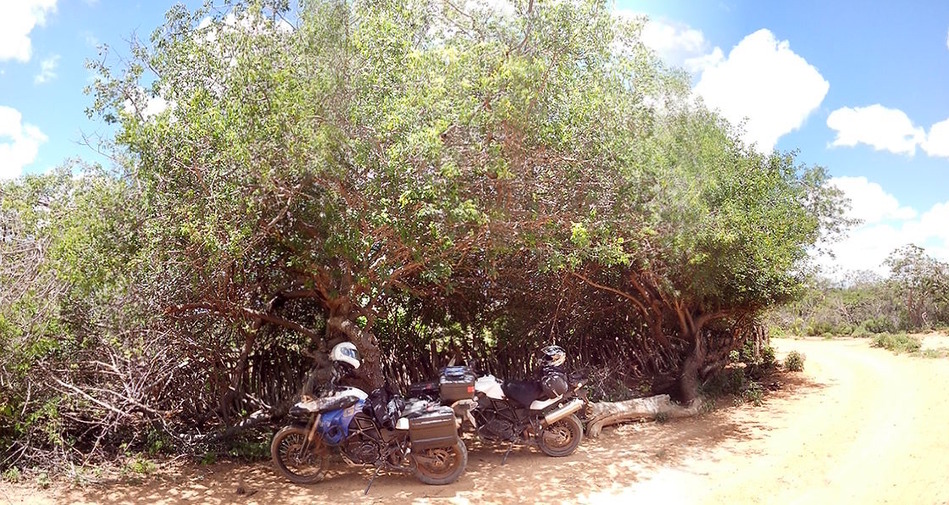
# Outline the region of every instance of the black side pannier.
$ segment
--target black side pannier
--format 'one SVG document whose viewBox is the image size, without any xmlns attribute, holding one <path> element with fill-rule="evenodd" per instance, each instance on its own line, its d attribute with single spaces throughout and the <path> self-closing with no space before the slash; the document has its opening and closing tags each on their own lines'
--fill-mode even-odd
<svg viewBox="0 0 949 505">
<path fill-rule="evenodd" d="M 413 450 L 422 450 L 441 447 L 449 447 L 458 442 L 458 434 L 453 411 L 447 407 L 440 407 L 436 409 L 409 420 L 409 434 Z"/>
</svg>

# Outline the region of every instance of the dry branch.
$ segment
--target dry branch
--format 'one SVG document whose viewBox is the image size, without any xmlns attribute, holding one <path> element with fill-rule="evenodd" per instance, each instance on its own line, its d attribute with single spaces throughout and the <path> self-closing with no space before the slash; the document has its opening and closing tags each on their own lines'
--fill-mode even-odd
<svg viewBox="0 0 949 505">
<path fill-rule="evenodd" d="M 643 419 L 692 417 L 698 413 L 703 402 L 701 398 L 697 398 L 688 406 L 682 406 L 672 401 L 669 395 L 664 394 L 643 398 L 639 398 L 618 402 L 600 402 L 592 404 L 593 412 L 587 423 L 586 430 L 588 436 L 596 438 L 605 426 Z"/>
</svg>

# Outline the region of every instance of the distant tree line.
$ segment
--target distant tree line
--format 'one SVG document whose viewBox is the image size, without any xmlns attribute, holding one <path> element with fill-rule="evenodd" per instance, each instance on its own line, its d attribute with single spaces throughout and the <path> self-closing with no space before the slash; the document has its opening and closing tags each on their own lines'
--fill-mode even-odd
<svg viewBox="0 0 949 505">
<path fill-rule="evenodd" d="M 476 359 L 483 370 L 506 376 L 525 375 L 534 349 L 551 341 L 568 348 L 571 367 L 588 369 L 603 395 L 632 396 L 664 391 L 688 403 L 756 330 L 765 311 L 802 293 L 809 248 L 845 227 L 841 193 L 827 185 L 824 169 L 799 165 L 793 153 L 762 154 L 741 142 L 738 130 L 693 99 L 687 77 L 663 65 L 640 41 L 641 22 L 614 18 L 608 2 L 513 2 L 511 11 L 447 2 L 315 1 L 296 8 L 272 0 L 218 10 L 173 8 L 148 42 L 133 42 L 130 56 L 115 61 L 108 51 L 89 65 L 96 75 L 89 112 L 115 131 L 101 146 L 114 160 L 109 168 L 70 162 L 52 173 L 2 183 L 0 192 L 0 467 L 113 454 L 119 447 L 194 450 L 281 415 L 301 392 L 325 379 L 328 348 L 342 340 L 353 341 L 364 357 L 359 379 L 366 387 L 431 378 L 451 358 Z"/>
<path fill-rule="evenodd" d="M 799 300 L 776 308 L 768 317 L 769 324 L 780 333 L 811 336 L 867 336 L 873 334 L 901 332 L 922 332 L 949 328 L 949 265 L 932 257 L 921 247 L 910 244 L 894 250 L 883 263 L 889 270 L 887 277 L 868 271 L 852 272 L 840 279 L 834 280 L 817 277 Z"/>
</svg>

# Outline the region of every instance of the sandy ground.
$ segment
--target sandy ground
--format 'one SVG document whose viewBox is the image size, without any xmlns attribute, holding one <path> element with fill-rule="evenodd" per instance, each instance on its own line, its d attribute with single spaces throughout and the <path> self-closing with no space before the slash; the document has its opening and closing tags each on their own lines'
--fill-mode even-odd
<svg viewBox="0 0 949 505">
<path fill-rule="evenodd" d="M 224 464 L 180 467 L 151 476 L 143 483 L 38 491 L 20 487 L 0 487 L 0 504 L 43 503 L 203 503 L 214 504 L 335 503 L 500 504 L 523 503 L 630 503 L 642 499 L 669 504 L 765 503 L 770 504 L 949 504 L 949 359 L 929 359 L 894 355 L 886 350 L 870 348 L 868 340 L 773 340 L 779 358 L 794 349 L 806 355 L 805 372 L 794 374 L 760 408 L 749 405 L 719 409 L 693 418 L 662 423 L 637 423 L 607 429 L 598 439 L 587 439 L 574 455 L 556 460 L 529 448 L 516 448 L 502 467 L 503 448 L 470 445 L 468 471 L 453 485 L 436 487 L 423 485 L 407 474 L 383 474 L 377 478 L 367 496 L 362 495 L 370 473 L 358 468 L 342 468 L 319 485 L 304 487 L 286 483 L 265 463 L 253 465 Z M 949 337 L 927 338 L 926 347 L 949 347 Z"/>
</svg>

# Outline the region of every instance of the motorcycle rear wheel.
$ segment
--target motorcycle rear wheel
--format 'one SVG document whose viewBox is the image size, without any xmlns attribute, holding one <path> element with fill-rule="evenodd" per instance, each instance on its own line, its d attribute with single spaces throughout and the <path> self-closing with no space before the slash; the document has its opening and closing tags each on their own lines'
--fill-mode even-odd
<svg viewBox="0 0 949 505">
<path fill-rule="evenodd" d="M 328 466 L 329 454 L 328 447 L 318 441 L 306 444 L 307 430 L 296 426 L 286 426 L 275 435 L 271 445 L 271 453 L 273 462 L 278 472 L 292 482 L 298 484 L 314 484 L 323 480 Z"/>
<path fill-rule="evenodd" d="M 572 414 L 548 426 L 540 433 L 538 443 L 541 451 L 550 456 L 557 457 L 567 456 L 575 452 L 581 441 L 583 436 L 583 425 L 576 416 Z"/>
<path fill-rule="evenodd" d="M 465 470 L 468 456 L 466 447 L 462 441 L 458 440 L 453 446 L 428 449 L 421 451 L 415 456 L 416 470 L 415 475 L 421 482 L 431 485 L 444 485 L 449 484 L 457 480 Z"/>
</svg>

